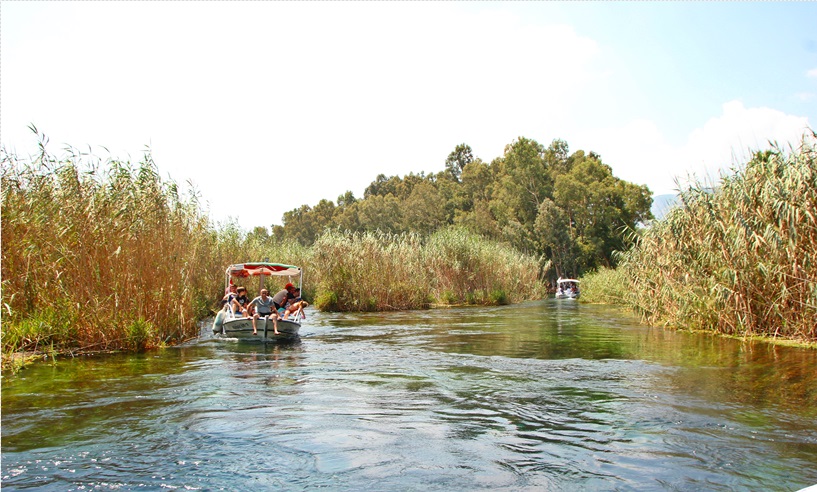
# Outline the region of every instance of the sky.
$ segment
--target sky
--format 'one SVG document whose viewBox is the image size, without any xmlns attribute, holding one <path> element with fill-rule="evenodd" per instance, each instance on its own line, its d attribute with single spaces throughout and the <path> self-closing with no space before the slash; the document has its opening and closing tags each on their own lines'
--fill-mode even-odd
<svg viewBox="0 0 817 492">
<path fill-rule="evenodd" d="M 806 130 L 817 127 L 817 2 L 227 2 L 167 1 L 53 2 L 0 0 L 0 142 L 7 151 L 24 157 L 37 154 L 38 137 L 28 128 L 32 124 L 49 138 L 48 151 L 62 157 L 70 146 L 96 155 L 139 163 L 148 148 L 163 178 L 195 191 L 215 224 L 235 223 L 244 229 L 283 223 L 283 213 L 351 192 L 359 199 L 376 177 L 439 172 L 456 145 L 466 142 L 485 163 L 503 155 L 505 146 L 524 136 L 547 146 L 556 138 L 566 141 L 571 151 L 597 152 L 618 178 L 647 187 L 656 195 L 673 193 L 691 178 L 714 181 L 772 142 L 796 148 Z"/>
</svg>

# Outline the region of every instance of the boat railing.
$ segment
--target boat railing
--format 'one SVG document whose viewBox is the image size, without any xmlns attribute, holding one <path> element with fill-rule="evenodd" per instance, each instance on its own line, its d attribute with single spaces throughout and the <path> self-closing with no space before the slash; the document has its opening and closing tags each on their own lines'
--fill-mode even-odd
<svg viewBox="0 0 817 492">
<path fill-rule="evenodd" d="M 225 306 L 225 309 L 228 319 L 234 319 L 240 317 L 236 315 L 235 307 L 230 303 Z"/>
</svg>

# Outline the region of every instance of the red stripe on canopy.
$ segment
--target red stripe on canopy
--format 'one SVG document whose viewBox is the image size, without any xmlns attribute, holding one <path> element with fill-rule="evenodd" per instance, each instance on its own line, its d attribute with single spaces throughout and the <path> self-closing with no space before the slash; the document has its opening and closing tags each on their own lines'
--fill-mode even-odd
<svg viewBox="0 0 817 492">
<path fill-rule="evenodd" d="M 300 275 L 300 268 L 296 266 L 271 263 L 247 263 L 231 265 L 228 269 L 229 275 L 237 277 L 263 276 L 295 276 Z"/>
</svg>

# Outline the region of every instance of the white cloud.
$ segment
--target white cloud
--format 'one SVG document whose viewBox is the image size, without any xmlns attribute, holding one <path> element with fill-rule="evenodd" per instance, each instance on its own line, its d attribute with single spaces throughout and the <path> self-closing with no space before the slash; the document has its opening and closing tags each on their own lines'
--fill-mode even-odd
<svg viewBox="0 0 817 492">
<path fill-rule="evenodd" d="M 815 68 L 808 71 L 807 72 L 807 77 L 812 78 L 817 78 L 817 68 Z"/>
<path fill-rule="evenodd" d="M 238 217 L 243 228 L 279 223 L 284 212 L 352 191 L 358 198 L 378 174 L 397 175 L 442 170 L 446 156 L 459 143 L 471 144 L 475 155 L 490 161 L 519 135 L 548 144 L 550 138 L 563 138 L 572 148 L 598 151 L 620 179 L 648 185 L 654 193 L 671 193 L 675 188 L 674 177 L 728 167 L 749 148 L 765 147 L 767 140 L 796 141 L 808 121 L 768 108 L 745 108 L 740 102 L 725 103 L 721 114 L 705 119 L 688 135 L 666 135 L 661 121 L 627 116 L 638 110 L 641 92 L 618 91 L 631 69 L 613 51 L 568 25 L 532 21 L 498 4 L 403 3 L 247 2 L 11 2 L 3 6 L 2 143 L 23 153 L 35 145 L 26 128 L 32 122 L 51 137 L 53 152 L 63 144 L 107 146 L 115 157 L 139 158 L 144 145 L 150 145 L 162 173 L 182 183 L 192 179 L 218 219 Z M 622 123 L 593 129 L 592 122 L 617 117 Z"/>
<path fill-rule="evenodd" d="M 478 156 L 497 156 L 516 136 L 556 132 L 557 121 L 568 116 L 588 79 L 589 61 L 599 53 L 595 42 L 562 25 L 534 25 L 511 13 L 481 9 L 477 13 L 453 4 L 302 3 L 49 4 L 50 19 L 15 42 L 36 50 L 36 56 L 22 49 L 3 53 L 3 143 L 21 147 L 34 141 L 24 130 L 31 121 L 51 137 L 53 151 L 63 145 L 105 145 L 116 156 L 138 158 L 145 145 L 150 145 L 160 170 L 182 183 L 191 178 L 217 217 L 238 216 L 245 227 L 278 223 L 286 211 L 352 190 L 358 197 L 379 173 L 394 175 L 441 170 L 447 154 L 462 141 L 473 145 Z M 236 195 L 247 192 L 238 208 Z"/>
<path fill-rule="evenodd" d="M 787 149 L 788 145 L 797 146 L 809 125 L 806 117 L 794 116 L 769 108 L 745 108 L 740 101 L 731 101 L 723 105 L 723 112 L 719 117 L 711 118 L 701 127 L 691 133 L 682 152 L 685 170 L 700 178 L 718 178 L 722 172 L 726 172 L 746 162 L 751 156 L 752 152 L 769 148 L 772 143 L 776 143 Z"/>
<path fill-rule="evenodd" d="M 637 184 L 646 184 L 654 194 L 670 193 L 673 188 L 673 169 L 678 169 L 678 153 L 666 139 L 655 122 L 643 119 L 637 119 L 616 127 L 602 128 L 589 128 L 576 134 L 575 143 L 568 140 L 572 150 L 582 149 L 586 151 L 593 151 L 601 155 L 603 161 L 612 167 L 613 173 L 618 178 Z"/>
<path fill-rule="evenodd" d="M 728 173 L 735 167 L 746 162 L 753 151 L 767 149 L 772 141 L 786 148 L 797 145 L 808 127 L 808 118 L 790 115 L 768 108 L 745 108 L 740 101 L 732 101 L 724 104 L 720 115 L 712 117 L 690 133 L 683 145 L 674 145 L 669 142 L 657 124 L 647 120 L 635 120 L 617 127 L 588 130 L 577 135 L 578 146 L 568 141 L 574 149 L 593 150 L 600 154 L 605 163 L 612 166 L 614 175 L 624 180 L 639 184 L 646 184 L 654 194 L 669 194 L 690 183 L 690 179 L 709 183 L 716 182 L 722 173 Z"/>
</svg>

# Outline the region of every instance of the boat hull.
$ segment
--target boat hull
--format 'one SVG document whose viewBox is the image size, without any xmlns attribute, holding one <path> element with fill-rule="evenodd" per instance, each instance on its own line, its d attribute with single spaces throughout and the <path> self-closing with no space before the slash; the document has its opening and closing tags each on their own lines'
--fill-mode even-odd
<svg viewBox="0 0 817 492">
<path fill-rule="evenodd" d="M 257 334 L 253 335 L 252 318 L 235 318 L 222 320 L 218 329 L 219 323 L 214 323 L 214 331 L 215 335 L 221 338 L 226 338 L 251 341 L 289 341 L 298 339 L 301 325 L 299 322 L 291 320 L 278 320 L 278 328 L 279 334 L 274 334 L 274 329 L 273 320 L 262 318 L 256 319 L 257 330 Z"/>
</svg>

